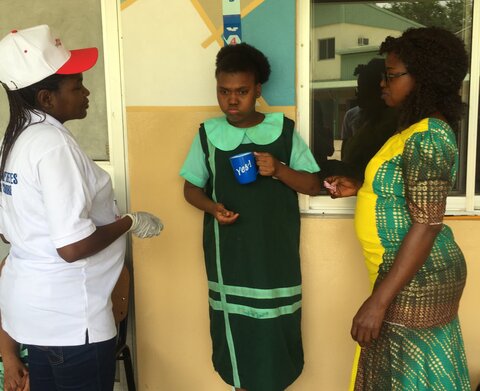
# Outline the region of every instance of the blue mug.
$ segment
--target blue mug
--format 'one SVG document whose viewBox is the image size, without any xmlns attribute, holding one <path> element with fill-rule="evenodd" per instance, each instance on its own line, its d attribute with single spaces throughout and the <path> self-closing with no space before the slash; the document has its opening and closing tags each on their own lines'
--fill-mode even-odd
<svg viewBox="0 0 480 391">
<path fill-rule="evenodd" d="M 230 157 L 230 162 L 232 166 L 234 173 L 235 177 L 240 184 L 245 184 L 250 183 L 256 180 L 258 171 L 257 170 L 256 161 L 253 152 L 247 152 Z"/>
</svg>

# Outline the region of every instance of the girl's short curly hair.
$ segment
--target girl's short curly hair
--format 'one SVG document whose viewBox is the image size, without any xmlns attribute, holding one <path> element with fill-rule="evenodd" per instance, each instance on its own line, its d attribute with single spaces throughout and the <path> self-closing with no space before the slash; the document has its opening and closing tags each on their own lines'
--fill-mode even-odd
<svg viewBox="0 0 480 391">
<path fill-rule="evenodd" d="M 400 125 L 406 127 L 438 111 L 443 114 L 454 130 L 462 116 L 463 106 L 459 92 L 468 69 L 468 56 L 463 41 L 454 34 L 444 29 L 436 27 L 410 28 L 397 38 L 388 36 L 380 47 L 380 54 L 389 53 L 395 53 L 406 66 L 409 73 L 415 80 L 415 87 L 402 105 L 400 121 Z"/>
<path fill-rule="evenodd" d="M 222 72 L 228 73 L 245 72 L 249 72 L 254 74 L 256 83 L 263 84 L 268 81 L 271 71 L 269 62 L 266 56 L 260 51 L 251 45 L 244 43 L 239 44 L 224 46 L 218 53 L 216 57 L 216 67 L 215 76 Z"/>
</svg>

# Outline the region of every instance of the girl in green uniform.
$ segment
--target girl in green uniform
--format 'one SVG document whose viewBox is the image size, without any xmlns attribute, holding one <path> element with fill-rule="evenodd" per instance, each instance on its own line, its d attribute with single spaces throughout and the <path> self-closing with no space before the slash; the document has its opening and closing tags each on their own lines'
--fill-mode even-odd
<svg viewBox="0 0 480 391">
<path fill-rule="evenodd" d="M 301 314 L 301 280 L 299 250 L 300 220 L 297 192 L 308 194 L 319 194 L 320 184 L 316 173 L 319 169 L 310 151 L 294 128 L 294 122 L 280 113 L 264 114 L 256 111 L 256 101 L 261 95 L 262 86 L 269 78 L 270 66 L 266 57 L 252 46 L 243 43 L 235 46 L 226 46 L 219 51 L 216 62 L 217 98 L 224 117 L 206 120 L 200 127 L 180 174 L 185 180 L 184 191 L 185 199 L 194 206 L 204 211 L 204 251 L 209 288 L 210 317 L 214 367 L 223 379 L 238 390 L 259 391 L 279 391 L 284 389 L 300 375 L 303 367 L 303 354 L 300 328 Z M 242 152 L 254 152 L 259 174 L 255 182 L 240 185 L 236 180 L 228 158 Z"/>
<path fill-rule="evenodd" d="M 357 235 L 362 245 L 373 288 L 372 294 L 362 305 L 353 319 L 351 334 L 362 348 L 352 386 L 356 390 L 395 391 L 470 391 L 470 383 L 462 337 L 458 317 L 458 308 L 466 278 L 466 264 L 462 253 L 455 241 L 451 229 L 443 224 L 447 196 L 455 181 L 458 165 L 458 153 L 454 131 L 458 126 L 463 106 L 459 92 L 468 68 L 468 57 L 462 41 L 453 34 L 440 28 L 408 29 L 400 38 L 387 37 L 380 47 L 380 53 L 386 53 L 386 71 L 381 85 L 383 98 L 388 106 L 399 109 L 399 131 L 389 139 L 367 165 L 364 183 L 342 177 L 328 177 L 333 198 L 358 194 L 355 218 Z"/>
</svg>

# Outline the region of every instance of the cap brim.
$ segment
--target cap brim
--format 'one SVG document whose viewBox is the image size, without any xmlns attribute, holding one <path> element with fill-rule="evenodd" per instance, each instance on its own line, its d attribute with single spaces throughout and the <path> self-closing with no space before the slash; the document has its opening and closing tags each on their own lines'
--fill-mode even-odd
<svg viewBox="0 0 480 391">
<path fill-rule="evenodd" d="M 84 72 L 88 70 L 94 66 L 97 61 L 98 57 L 98 48 L 86 48 L 84 49 L 70 50 L 71 56 L 64 65 L 57 70 L 56 74 L 75 74 Z"/>
</svg>

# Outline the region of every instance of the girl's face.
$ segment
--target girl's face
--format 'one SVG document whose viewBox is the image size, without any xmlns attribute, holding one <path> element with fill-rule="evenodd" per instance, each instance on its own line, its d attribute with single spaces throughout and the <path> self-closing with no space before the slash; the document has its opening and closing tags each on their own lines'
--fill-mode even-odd
<svg viewBox="0 0 480 391">
<path fill-rule="evenodd" d="M 220 72 L 217 76 L 217 99 L 221 110 L 226 116 L 229 123 L 234 126 L 242 128 L 251 127 L 260 123 L 263 119 L 263 115 L 255 110 L 256 99 L 261 96 L 261 84 L 255 82 L 255 78 L 254 74 L 247 72 L 240 72 L 232 73 Z"/>
<path fill-rule="evenodd" d="M 83 78 L 82 74 L 74 74 L 61 81 L 58 91 L 50 91 L 48 105 L 43 110 L 55 118 L 60 122 L 63 123 L 69 120 L 86 118 L 89 100 L 87 98 L 90 93 L 88 89 L 83 86 Z"/>
<path fill-rule="evenodd" d="M 395 53 L 388 53 L 385 61 L 386 67 L 384 78 L 381 82 L 382 96 L 387 106 L 392 107 L 399 107 L 415 87 L 415 81 L 408 71 L 405 65 Z"/>
</svg>

